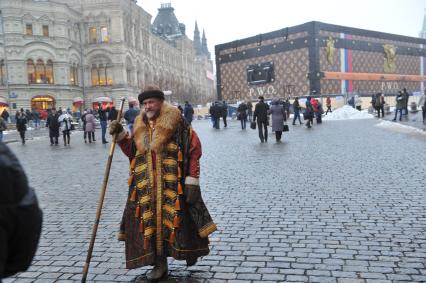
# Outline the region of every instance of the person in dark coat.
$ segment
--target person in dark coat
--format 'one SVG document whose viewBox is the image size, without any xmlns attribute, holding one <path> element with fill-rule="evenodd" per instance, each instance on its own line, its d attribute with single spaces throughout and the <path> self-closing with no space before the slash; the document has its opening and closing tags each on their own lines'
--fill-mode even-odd
<svg viewBox="0 0 426 283">
<path fill-rule="evenodd" d="M 1 117 L 5 120 L 6 124 L 9 120 L 9 116 L 10 116 L 8 111 L 5 109 L 4 109 L 1 115 Z"/>
<path fill-rule="evenodd" d="M 194 112 L 194 110 L 191 104 L 187 101 L 185 101 L 184 109 L 183 111 L 183 115 L 186 121 L 190 124 L 192 123 Z"/>
<path fill-rule="evenodd" d="M 30 265 L 36 251 L 40 237 L 42 221 L 42 212 L 38 205 L 36 196 L 33 190 L 28 185 L 27 178 L 19 162 L 16 157 L 7 146 L 6 144 L 0 143 L 0 178 L 1 182 L 0 189 L 0 280 L 26 270 Z"/>
<path fill-rule="evenodd" d="M 56 110 L 56 108 L 52 108 L 51 112 L 48 117 L 46 123 L 46 127 L 50 128 L 49 129 L 49 133 L 50 141 L 51 145 L 58 145 L 58 141 L 60 124 L 58 120 L 59 116 L 59 115 Z"/>
<path fill-rule="evenodd" d="M 404 114 L 402 115 L 408 115 L 408 108 L 409 94 L 406 88 L 403 88 L 402 94 L 403 96 L 403 106 Z"/>
<path fill-rule="evenodd" d="M 315 113 L 317 124 L 321 124 L 322 122 L 322 115 L 324 112 L 323 107 L 319 100 L 317 99 L 315 99 L 317 106 L 317 111 Z"/>
<path fill-rule="evenodd" d="M 395 99 L 396 99 L 396 103 L 395 116 L 393 120 L 391 121 L 396 121 L 397 119 L 397 115 L 399 111 L 400 114 L 399 121 L 401 121 L 402 117 L 402 112 L 404 104 L 404 97 L 402 91 L 399 91 L 399 92 Z"/>
<path fill-rule="evenodd" d="M 225 129 L 227 126 L 227 120 L 228 110 L 228 106 L 226 102 L 227 101 L 223 101 L 222 103 L 221 110 L 221 116 L 223 120 L 224 124 Z"/>
<path fill-rule="evenodd" d="M 27 117 L 25 113 L 22 108 L 21 111 L 17 111 L 16 116 L 16 128 L 20 135 L 22 142 L 22 144 L 25 144 L 25 135 L 27 128 Z"/>
<path fill-rule="evenodd" d="M 375 100 L 375 104 L 374 106 L 377 112 L 378 116 L 379 119 L 380 117 L 380 113 L 382 113 L 382 117 L 384 117 L 384 103 L 385 105 L 384 97 L 381 92 L 380 94 L 380 92 L 376 94 Z"/>
<path fill-rule="evenodd" d="M 106 139 L 106 135 L 107 123 L 107 113 L 108 113 L 106 109 L 102 109 L 102 105 L 100 103 L 98 107 L 98 112 L 100 123 L 102 135 L 102 143 L 105 144 L 109 142 Z"/>
<path fill-rule="evenodd" d="M 108 120 L 111 122 L 117 119 L 118 112 L 115 107 L 116 106 L 112 106 L 112 107 L 109 112 L 108 116 Z"/>
<path fill-rule="evenodd" d="M 216 102 L 210 107 L 209 112 L 212 118 L 213 124 L 213 128 L 218 129 L 220 129 L 220 120 L 221 114 L 222 112 L 221 107 L 218 102 Z"/>
<path fill-rule="evenodd" d="M 241 127 L 244 131 L 246 128 L 247 116 L 247 112 L 248 108 L 246 104 L 243 102 L 241 103 L 240 103 L 237 109 L 237 119 L 240 120 L 241 124 Z"/>
<path fill-rule="evenodd" d="M 257 119 L 257 121 L 259 136 L 261 143 L 266 142 L 267 142 L 268 136 L 268 127 L 267 129 L 268 123 L 268 115 L 269 105 L 264 102 L 264 98 L 263 96 L 259 96 L 259 102 L 256 104 L 254 113 L 253 118 L 254 123 Z"/>
<path fill-rule="evenodd" d="M 124 118 L 126 121 L 128 128 L 130 134 L 133 134 L 133 126 L 135 118 L 139 115 L 140 111 L 134 107 L 134 104 L 129 104 L 129 109 L 125 112 L 124 117 Z"/>
<path fill-rule="evenodd" d="M 300 116 L 301 107 L 299 101 L 298 97 L 296 97 L 293 103 L 293 106 L 294 116 L 292 125 L 295 125 L 296 120 L 298 119 L 301 126 L 302 124 L 302 122 Z"/>
<path fill-rule="evenodd" d="M 327 109 L 325 115 L 329 114 L 328 113 L 328 112 L 332 113 L 331 104 L 331 100 L 330 96 L 327 96 L 326 101 L 326 105 Z"/>
<path fill-rule="evenodd" d="M 309 95 L 306 99 L 305 108 L 304 119 L 307 120 L 306 126 L 308 127 L 306 128 L 311 128 L 313 124 L 314 112 L 313 106 L 312 106 L 311 102 L 311 98 Z"/>
<path fill-rule="evenodd" d="M 247 109 L 248 118 L 250 122 L 252 121 L 253 111 L 253 106 L 250 100 L 249 102 L 248 100 L 247 105 L 248 111 Z"/>
</svg>

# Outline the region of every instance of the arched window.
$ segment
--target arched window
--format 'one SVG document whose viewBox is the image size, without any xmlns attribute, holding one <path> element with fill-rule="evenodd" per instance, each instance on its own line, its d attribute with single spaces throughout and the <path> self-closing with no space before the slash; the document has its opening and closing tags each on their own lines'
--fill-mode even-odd
<svg viewBox="0 0 426 283">
<path fill-rule="evenodd" d="M 1 60 L 0 61 L 0 85 L 5 85 L 6 83 L 6 74 L 5 63 L 3 59 Z"/>
<path fill-rule="evenodd" d="M 70 66 L 70 70 L 69 74 L 70 82 L 71 85 L 78 85 L 78 65 L 74 63 L 73 62 Z"/>
<path fill-rule="evenodd" d="M 46 74 L 45 66 L 43 60 L 39 59 L 38 59 L 36 63 L 36 72 L 35 77 L 36 75 L 36 83 L 41 84 L 46 83 L 46 79 L 45 72 Z"/>
<path fill-rule="evenodd" d="M 45 74 L 46 78 L 45 83 L 52 84 L 54 83 L 53 63 L 52 60 L 48 60 L 45 68 L 46 72 Z"/>
<path fill-rule="evenodd" d="M 100 64 L 92 64 L 91 71 L 91 78 L 92 86 L 109 86 L 113 84 L 112 75 L 112 66 L 108 64 L 98 63 Z"/>
<path fill-rule="evenodd" d="M 27 67 L 28 83 L 31 84 L 35 84 L 36 82 L 35 70 L 35 66 L 33 61 L 32 59 L 28 59 L 27 62 Z"/>
</svg>

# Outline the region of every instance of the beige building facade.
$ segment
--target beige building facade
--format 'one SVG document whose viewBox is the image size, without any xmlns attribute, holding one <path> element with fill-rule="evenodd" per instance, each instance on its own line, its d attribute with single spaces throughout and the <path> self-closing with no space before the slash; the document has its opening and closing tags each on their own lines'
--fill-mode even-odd
<svg viewBox="0 0 426 283">
<path fill-rule="evenodd" d="M 181 24 L 179 32 L 160 32 L 151 25 L 152 16 L 132 0 L 57 0 L 53 1 L 19 0 L 1 0 L 0 5 L 1 14 L 0 37 L 0 102 L 3 106 L 7 104 L 11 111 L 23 108 L 47 109 L 52 107 L 73 108 L 92 108 L 96 101 L 118 105 L 121 97 L 137 97 L 144 84 L 151 83 L 159 84 L 161 88 L 171 94 L 167 99 L 180 103 L 187 99 L 195 103 L 201 103 L 211 100 L 215 93 L 212 62 L 206 53 L 197 52 L 194 42 L 185 35 L 185 27 Z M 162 4 L 159 12 L 174 12 L 170 4 Z M 157 27 L 162 27 L 161 21 L 157 21 Z"/>
</svg>

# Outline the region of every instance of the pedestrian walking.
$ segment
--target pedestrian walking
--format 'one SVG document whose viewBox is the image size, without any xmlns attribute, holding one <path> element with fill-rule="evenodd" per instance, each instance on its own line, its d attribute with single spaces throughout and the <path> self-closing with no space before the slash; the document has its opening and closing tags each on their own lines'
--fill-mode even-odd
<svg viewBox="0 0 426 283">
<path fill-rule="evenodd" d="M 64 142 L 64 146 L 70 145 L 70 135 L 72 124 L 72 118 L 70 114 L 68 114 L 68 112 L 60 110 L 59 112 L 59 116 L 58 121 L 60 124 L 60 129 L 62 133 Z"/>
<path fill-rule="evenodd" d="M 117 119 L 118 112 L 115 107 L 116 106 L 112 106 L 108 114 L 108 121 L 112 122 L 113 121 Z M 93 115 L 93 110 L 92 113 Z"/>
<path fill-rule="evenodd" d="M 327 109 L 325 115 L 329 114 L 328 113 L 328 112 L 332 113 L 331 104 L 331 100 L 330 96 L 327 96 L 326 101 L 326 105 Z"/>
<path fill-rule="evenodd" d="M 106 140 L 106 136 L 107 122 L 107 110 L 102 108 L 102 104 L 99 104 L 98 107 L 98 112 L 100 123 L 101 129 L 102 143 L 105 144 L 109 142 Z"/>
<path fill-rule="evenodd" d="M 221 107 L 217 101 L 210 107 L 209 112 L 210 113 L 213 123 L 213 128 L 218 129 L 220 129 L 220 119 L 222 112 L 222 111 Z"/>
<path fill-rule="evenodd" d="M 422 111 L 423 124 L 426 124 L 426 88 L 424 91 L 424 95 L 422 95 L 419 101 L 419 107 L 421 107 Z"/>
<path fill-rule="evenodd" d="M 317 124 L 321 124 L 322 122 L 322 115 L 324 112 L 323 107 L 319 100 L 317 99 L 315 99 L 317 111 L 315 112 L 316 120 Z"/>
<path fill-rule="evenodd" d="M 285 109 L 283 105 L 281 104 L 279 99 L 274 99 L 271 104 L 271 106 L 268 112 L 271 116 L 272 125 L 272 131 L 274 131 L 276 136 L 276 142 L 281 142 L 282 134 L 284 126 L 284 123 L 287 119 L 287 114 Z"/>
<path fill-rule="evenodd" d="M 296 97 L 293 103 L 293 109 L 294 115 L 292 125 L 295 125 L 296 120 L 298 119 L 301 126 L 302 123 L 300 115 L 301 108 L 298 97 Z"/>
<path fill-rule="evenodd" d="M 58 145 L 59 132 L 60 126 L 59 118 L 59 114 L 56 110 L 56 108 L 52 108 L 50 113 L 47 118 L 46 123 L 46 127 L 50 128 L 49 129 L 49 135 L 51 147 L 53 144 Z"/>
<path fill-rule="evenodd" d="M 110 134 L 116 135 L 118 144 L 124 153 L 130 160 L 130 173 L 128 198 L 124 212 L 118 238 L 125 241 L 126 261 L 126 268 L 132 269 L 150 265 L 155 266 L 146 276 L 148 280 L 158 280 L 166 276 L 168 272 L 167 257 L 172 257 L 178 260 L 185 260 L 188 267 L 194 265 L 199 257 L 209 254 L 208 236 L 217 229 L 213 222 L 201 196 L 199 181 L 201 149 L 201 143 L 196 133 L 186 122 L 177 108 L 164 101 L 164 95 L 158 86 L 147 86 L 138 98 L 143 110 L 135 120 L 134 129 L 134 135 L 130 136 L 118 121 L 111 122 Z"/>
<path fill-rule="evenodd" d="M 228 110 L 228 106 L 226 102 L 227 101 L 222 101 L 221 110 L 221 116 L 223 120 L 224 126 L 225 129 L 227 126 L 227 120 Z"/>
<path fill-rule="evenodd" d="M 259 136 L 261 143 L 267 142 L 268 138 L 268 115 L 269 105 L 264 102 L 264 97 L 262 96 L 258 96 L 259 102 L 256 104 L 255 109 L 253 116 L 253 120 L 255 123 L 257 119 L 257 123 Z"/>
<path fill-rule="evenodd" d="M 408 115 L 408 108 L 409 94 L 406 88 L 403 88 L 402 94 L 403 96 L 403 113 L 404 111 L 403 115 Z"/>
<path fill-rule="evenodd" d="M 396 101 L 395 117 L 394 118 L 392 121 L 396 121 L 397 119 L 397 115 L 399 111 L 400 114 L 399 120 L 400 122 L 402 118 L 402 114 L 404 103 L 404 99 L 402 91 L 399 91 L 399 92 L 395 99 Z"/>
<path fill-rule="evenodd" d="M 16 128 L 19 133 L 21 138 L 22 144 L 25 144 L 25 135 L 27 128 L 27 117 L 23 109 L 21 107 L 21 111 L 17 111 L 16 114 Z"/>
<path fill-rule="evenodd" d="M 375 108 L 377 112 L 378 116 L 379 119 L 380 117 L 380 113 L 382 113 L 382 119 L 384 116 L 384 106 L 385 102 L 384 99 L 384 95 L 380 92 L 376 94 L 374 104 L 375 102 Z"/>
<path fill-rule="evenodd" d="M 28 109 L 26 109 L 25 112 L 26 117 L 27 121 L 27 124 L 31 127 L 33 127 L 33 120 L 31 111 Z"/>
<path fill-rule="evenodd" d="M 10 122 L 9 117 L 10 116 L 8 111 L 6 110 L 8 109 L 4 109 L 1 114 L 1 116 L 5 121 L 6 123 Z"/>
<path fill-rule="evenodd" d="M 189 123 L 187 124 L 191 124 L 193 119 L 194 111 L 194 110 L 191 104 L 187 101 L 185 101 L 184 110 L 183 108 L 183 113 L 185 120 Z"/>
<path fill-rule="evenodd" d="M 132 103 L 130 104 L 129 105 L 129 109 L 125 112 L 124 117 L 125 121 L 126 121 L 129 132 L 132 136 L 133 132 L 133 126 L 135 118 L 139 115 L 140 111 L 137 109 L 135 107 L 133 103 Z"/>
<path fill-rule="evenodd" d="M 34 190 L 28 186 L 28 179 L 19 161 L 6 144 L 0 142 L 0 178 L 1 182 L 0 189 L 0 283 L 2 279 L 27 270 L 31 263 L 36 252 L 41 233 L 42 219 L 42 212 L 38 205 L 37 199 Z"/>
<path fill-rule="evenodd" d="M 34 123 L 34 126 L 37 130 L 40 125 L 40 113 L 35 109 L 33 109 L 31 113 L 32 118 Z"/>
<path fill-rule="evenodd" d="M 305 110 L 303 116 L 304 114 L 304 120 L 307 120 L 306 126 L 308 127 L 306 128 L 311 128 L 313 124 L 314 112 L 314 110 L 311 103 L 311 98 L 309 95 L 306 99 L 305 106 Z"/>
<path fill-rule="evenodd" d="M 241 102 L 243 103 L 240 103 L 237 109 L 237 120 L 240 120 L 241 124 L 241 129 L 244 130 L 246 129 L 247 116 L 247 112 L 248 108 L 246 103 L 245 102 Z"/>
<path fill-rule="evenodd" d="M 7 130 L 7 126 L 6 122 L 3 117 L 0 116 L 0 142 L 4 141 L 3 140 L 3 131 L 6 131 Z"/>
<path fill-rule="evenodd" d="M 86 125 L 85 126 L 85 131 L 84 135 L 88 137 L 89 143 L 92 143 L 92 140 L 95 141 L 95 118 L 91 109 L 90 108 L 85 116 Z M 85 142 L 86 144 L 86 140 L 85 138 Z"/>
<path fill-rule="evenodd" d="M 248 111 L 247 109 L 248 118 L 250 122 L 252 121 L 253 111 L 253 106 L 250 100 L 249 102 L 248 100 L 247 105 Z"/>
</svg>

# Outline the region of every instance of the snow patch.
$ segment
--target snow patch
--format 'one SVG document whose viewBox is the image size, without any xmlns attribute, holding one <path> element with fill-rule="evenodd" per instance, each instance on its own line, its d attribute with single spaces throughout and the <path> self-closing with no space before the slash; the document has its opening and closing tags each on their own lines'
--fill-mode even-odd
<svg viewBox="0 0 426 283">
<path fill-rule="evenodd" d="M 342 107 L 335 110 L 330 114 L 327 115 L 322 119 L 327 121 L 336 120 L 344 120 L 363 119 L 370 119 L 374 118 L 374 116 L 366 112 L 362 112 L 357 110 L 350 106 L 346 105 Z"/>
<path fill-rule="evenodd" d="M 426 136 L 426 131 L 419 129 L 415 127 L 409 126 L 395 122 L 387 121 L 388 120 L 383 120 L 379 123 L 375 125 L 378 127 L 383 128 L 395 131 L 400 133 L 413 134 L 418 134 Z"/>
</svg>

